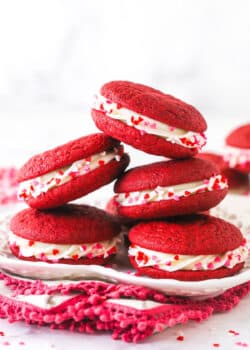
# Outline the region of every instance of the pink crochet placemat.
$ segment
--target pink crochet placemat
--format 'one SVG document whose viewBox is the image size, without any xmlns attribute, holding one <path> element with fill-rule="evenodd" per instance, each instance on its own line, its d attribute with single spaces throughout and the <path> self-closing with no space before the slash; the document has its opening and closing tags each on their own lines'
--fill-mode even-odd
<svg viewBox="0 0 250 350">
<path fill-rule="evenodd" d="M 5 205 L 17 202 L 17 185 L 16 176 L 17 172 L 16 168 L 12 167 L 8 167 L 10 168 L 0 168 L 0 205 Z"/>
<path fill-rule="evenodd" d="M 250 282 L 230 289 L 221 295 L 207 300 L 197 301 L 188 298 L 168 296 L 147 288 L 122 284 L 113 284 L 99 281 L 55 282 L 46 283 L 38 280 L 37 281 L 21 279 L 0 273 L 0 318 L 7 318 L 10 322 L 23 321 L 29 324 L 36 324 L 42 326 L 48 326 L 54 329 L 66 329 L 83 333 L 99 333 L 106 332 L 110 333 L 113 339 L 120 339 L 127 342 L 139 342 L 152 335 L 179 324 L 192 320 L 200 322 L 205 320 L 215 313 L 227 312 L 237 305 L 241 299 L 250 292 Z"/>
</svg>

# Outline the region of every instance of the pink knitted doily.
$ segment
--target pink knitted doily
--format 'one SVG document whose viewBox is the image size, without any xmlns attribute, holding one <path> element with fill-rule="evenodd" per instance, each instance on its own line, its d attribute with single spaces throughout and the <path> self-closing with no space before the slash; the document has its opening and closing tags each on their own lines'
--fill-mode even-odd
<svg viewBox="0 0 250 350">
<path fill-rule="evenodd" d="M 85 333 L 109 332 L 113 339 L 121 339 L 127 342 L 137 342 L 165 329 L 190 320 L 201 321 L 205 320 L 214 313 L 230 311 L 250 290 L 250 282 L 230 289 L 221 295 L 207 300 L 197 301 L 188 298 L 168 296 L 147 288 L 130 285 L 91 281 L 69 282 L 54 282 L 47 284 L 46 282 L 20 279 L 0 273 L 0 318 L 7 318 L 10 322 L 23 321 L 29 324 L 37 324 L 41 326 L 49 326 L 54 329 L 65 329 Z"/>
</svg>

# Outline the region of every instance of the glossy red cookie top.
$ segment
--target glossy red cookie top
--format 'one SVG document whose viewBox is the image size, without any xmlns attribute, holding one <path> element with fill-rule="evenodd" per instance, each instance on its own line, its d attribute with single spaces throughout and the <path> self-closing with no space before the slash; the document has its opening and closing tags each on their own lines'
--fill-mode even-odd
<svg viewBox="0 0 250 350">
<path fill-rule="evenodd" d="M 153 189 L 159 186 L 169 186 L 204 180 L 210 178 L 211 176 L 219 174 L 219 169 L 212 163 L 210 161 L 196 158 L 190 158 L 192 159 L 164 161 L 150 164 L 133 168 L 124 173 L 116 183 L 114 188 L 117 193 L 137 191 L 148 189 Z"/>
<path fill-rule="evenodd" d="M 147 86 L 127 81 L 112 81 L 103 85 L 100 91 L 101 95 L 115 103 L 135 112 L 149 117 L 171 126 L 190 131 L 199 132 L 203 132 L 208 128 L 205 120 L 198 110 L 192 106 L 172 96 Z"/>
<path fill-rule="evenodd" d="M 195 215 L 164 220 L 147 222 L 136 225 L 129 231 L 129 239 L 132 243 L 144 248 L 148 249 L 172 254 L 193 255 L 199 255 L 220 254 L 237 248 L 245 241 L 239 229 L 233 225 L 221 219 L 207 215 Z"/>
<path fill-rule="evenodd" d="M 88 135 L 59 146 L 55 148 L 36 155 L 29 159 L 22 167 L 19 171 L 18 176 L 18 181 L 20 182 L 40 176 L 49 172 L 63 167 L 69 165 L 78 160 L 86 158 L 94 154 L 109 150 L 113 148 L 118 146 L 120 142 L 102 133 L 97 133 L 95 134 Z"/>
<path fill-rule="evenodd" d="M 239 127 L 234 130 L 227 136 L 226 140 L 226 144 L 229 146 L 235 147 L 242 148 L 250 149 L 250 124 L 246 124 Z"/>
<path fill-rule="evenodd" d="M 89 243 L 107 240 L 109 240 L 120 232 L 120 227 L 116 220 L 104 211 L 100 209 L 86 205 L 67 204 L 67 205 L 61 207 L 53 210 L 41 211 L 34 209 L 26 209 L 19 212 L 12 218 L 10 226 L 11 231 L 16 235 L 26 239 L 48 243 L 65 244 L 74 244 Z"/>
</svg>

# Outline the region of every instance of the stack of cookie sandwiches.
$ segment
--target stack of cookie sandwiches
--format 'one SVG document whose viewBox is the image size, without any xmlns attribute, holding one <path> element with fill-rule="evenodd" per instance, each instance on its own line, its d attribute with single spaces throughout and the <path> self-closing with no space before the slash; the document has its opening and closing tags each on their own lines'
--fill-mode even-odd
<svg viewBox="0 0 250 350">
<path fill-rule="evenodd" d="M 120 222 L 129 226 L 128 236 L 130 243 L 128 253 L 132 264 L 140 275 L 147 275 L 154 278 L 172 278 L 182 280 L 200 280 L 230 276 L 242 269 L 248 253 L 245 240 L 238 228 L 223 220 L 210 216 L 207 211 L 221 202 L 228 192 L 227 178 L 221 173 L 221 168 L 205 157 L 195 157 L 206 143 L 206 122 L 198 110 L 183 101 L 147 86 L 125 81 L 113 81 L 104 85 L 97 96 L 91 113 L 97 127 L 106 134 L 146 153 L 166 157 L 166 160 L 133 168 L 120 175 L 114 186 L 115 196 L 111 198 L 107 205 L 107 211 L 119 218 Z"/>
<path fill-rule="evenodd" d="M 117 251 L 117 245 L 119 241 L 120 226 L 116 219 L 103 210 L 88 205 L 66 204 L 69 202 L 79 198 L 111 182 L 119 176 L 129 164 L 129 157 L 125 152 L 120 142 L 102 133 L 88 135 L 32 157 L 19 171 L 18 178 L 20 185 L 18 195 L 20 199 L 25 201 L 29 207 L 16 214 L 11 220 L 9 238 L 9 247 L 12 253 L 19 259 L 35 261 L 45 261 L 49 263 L 80 264 L 105 264 L 111 261 Z"/>
</svg>

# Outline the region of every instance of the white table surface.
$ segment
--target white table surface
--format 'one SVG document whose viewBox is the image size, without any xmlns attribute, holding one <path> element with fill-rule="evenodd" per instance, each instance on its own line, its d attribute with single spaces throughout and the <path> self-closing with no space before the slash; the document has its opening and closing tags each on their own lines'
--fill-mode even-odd
<svg viewBox="0 0 250 350">
<path fill-rule="evenodd" d="M 0 349 L 9 349 L 14 350 L 18 349 L 33 350 L 46 349 L 66 350 L 70 349 L 74 350 L 87 349 L 96 350 L 107 349 L 111 350 L 120 349 L 162 349 L 180 350 L 199 349 L 237 349 L 250 347 L 250 295 L 241 300 L 238 306 L 229 312 L 214 315 L 201 323 L 189 322 L 184 325 L 178 325 L 148 339 L 143 343 L 137 344 L 128 344 L 121 341 L 113 341 L 110 335 L 105 334 L 99 335 L 91 335 L 72 333 L 68 331 L 52 330 L 46 327 L 31 326 L 21 322 L 10 325 L 6 320 L 0 320 L 0 332 L 4 332 L 4 336 L 0 336 Z M 96 131 L 92 123 L 87 121 L 80 111 L 75 114 L 55 111 L 45 113 L 35 111 L 27 113 L 16 112 L 12 113 L 3 113 L 5 122 L 2 129 L 0 143 L 1 149 L 5 150 L 0 156 L 0 165 L 5 165 L 21 164 L 35 152 L 54 146 L 58 143 L 65 142 L 72 138 L 81 136 L 80 125 L 82 125 L 82 134 Z M 239 119 L 223 121 L 219 118 L 212 118 L 209 125 L 209 149 L 220 149 L 223 144 L 223 138 L 231 128 L 241 123 Z M 132 151 L 132 166 L 159 159 L 160 158 L 147 156 L 143 153 L 136 151 Z M 237 331 L 239 335 L 235 336 L 229 333 L 229 329 Z M 176 339 L 179 335 L 183 335 L 185 339 L 181 342 Z M 74 127 L 68 128 L 68 122 L 74 120 Z M 44 116 L 45 122 L 40 126 L 38 122 Z M 111 185 L 105 188 L 105 192 L 112 189 Z M 215 348 L 214 344 L 220 344 Z M 57 124 L 60 119 L 60 125 Z"/>
</svg>

